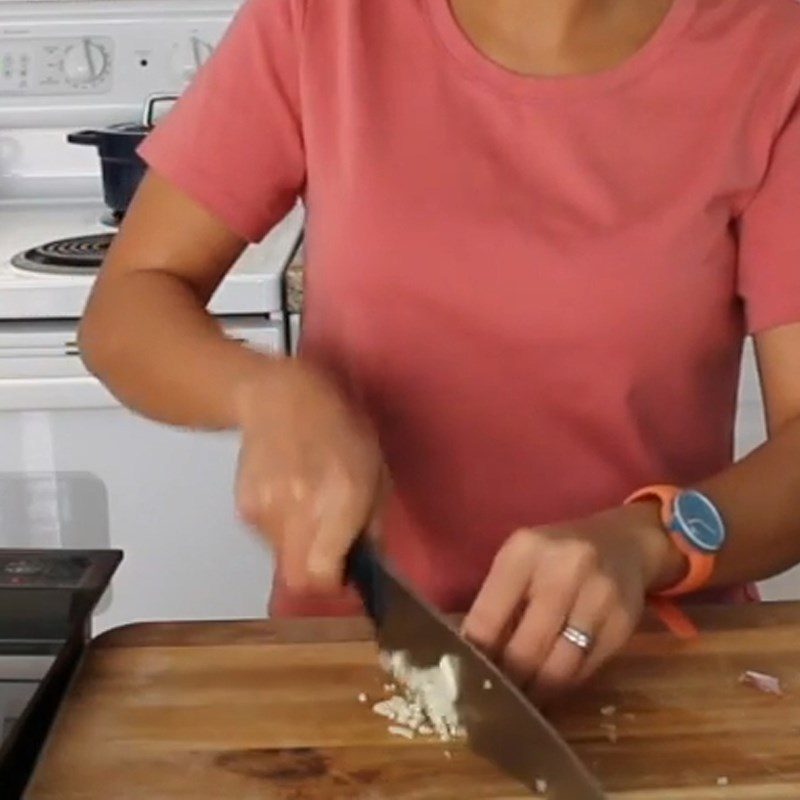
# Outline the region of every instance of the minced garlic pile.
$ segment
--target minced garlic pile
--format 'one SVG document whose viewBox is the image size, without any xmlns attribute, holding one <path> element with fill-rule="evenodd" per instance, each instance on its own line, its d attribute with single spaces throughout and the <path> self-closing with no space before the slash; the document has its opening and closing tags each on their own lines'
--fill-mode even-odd
<svg viewBox="0 0 800 800">
<path fill-rule="evenodd" d="M 389 733 L 412 740 L 417 736 L 436 736 L 443 742 L 466 738 L 466 731 L 459 721 L 456 706 L 459 693 L 459 673 L 457 659 L 453 656 L 444 655 L 437 666 L 422 669 L 412 666 L 406 652 L 381 653 L 381 664 L 396 682 L 384 685 L 384 691 L 397 693 L 372 705 L 373 712 L 393 722 L 388 727 Z M 542 778 L 535 780 L 535 794 L 544 797 L 548 792 L 548 781 Z M 491 680 L 486 679 L 483 684 L 483 691 L 491 691 L 493 687 Z M 368 703 L 370 698 L 364 693 L 358 695 L 359 702 Z M 604 715 L 613 714 L 617 709 L 610 707 L 602 711 Z M 444 750 L 444 757 L 451 760 L 453 755 L 449 750 Z"/>
<path fill-rule="evenodd" d="M 388 728 L 391 733 L 409 738 L 419 735 L 436 736 L 443 741 L 464 738 L 466 733 L 459 721 L 455 705 L 458 695 L 458 672 L 456 659 L 451 656 L 444 655 L 437 666 L 421 669 L 411 665 L 405 652 L 394 652 L 381 654 L 381 664 L 392 676 L 396 682 L 392 688 L 398 688 L 398 693 L 375 704 L 372 711 L 396 723 Z"/>
</svg>

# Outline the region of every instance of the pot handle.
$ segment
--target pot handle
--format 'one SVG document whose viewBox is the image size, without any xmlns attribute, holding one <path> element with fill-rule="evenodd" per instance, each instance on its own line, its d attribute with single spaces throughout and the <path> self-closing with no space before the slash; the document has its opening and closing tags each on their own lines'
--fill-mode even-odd
<svg viewBox="0 0 800 800">
<path fill-rule="evenodd" d="M 96 146 L 99 144 L 101 136 L 100 132 L 96 130 L 83 130 L 67 134 L 67 141 L 74 144 Z"/>
<path fill-rule="evenodd" d="M 154 127 L 154 119 L 156 107 L 160 104 L 166 102 L 174 102 L 180 99 L 178 95 L 166 93 L 157 93 L 148 97 L 145 103 L 142 121 L 144 127 L 149 129 Z"/>
</svg>

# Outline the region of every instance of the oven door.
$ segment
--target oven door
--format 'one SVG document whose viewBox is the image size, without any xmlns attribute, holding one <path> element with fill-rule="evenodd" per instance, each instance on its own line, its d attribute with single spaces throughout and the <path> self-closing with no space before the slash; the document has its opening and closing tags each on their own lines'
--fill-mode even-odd
<svg viewBox="0 0 800 800">
<path fill-rule="evenodd" d="M 95 632 L 136 620 L 263 617 L 272 572 L 269 551 L 237 521 L 232 494 L 239 439 L 232 433 L 199 433 L 172 428 L 145 420 L 123 408 L 82 365 L 74 344 L 74 329 L 63 323 L 2 323 L 0 331 L 0 547 L 120 548 L 126 553 L 109 596 L 99 607 L 94 626 Z M 260 318 L 223 319 L 227 334 L 265 352 L 284 352 L 284 323 Z"/>
</svg>

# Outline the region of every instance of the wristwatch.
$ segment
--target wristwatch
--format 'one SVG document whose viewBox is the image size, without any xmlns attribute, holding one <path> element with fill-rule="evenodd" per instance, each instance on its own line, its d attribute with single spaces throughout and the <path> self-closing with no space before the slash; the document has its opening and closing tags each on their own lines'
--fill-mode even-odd
<svg viewBox="0 0 800 800">
<path fill-rule="evenodd" d="M 688 572 L 677 584 L 655 593 L 661 597 L 673 597 L 693 593 L 705 586 L 712 575 L 717 555 L 725 543 L 726 533 L 724 522 L 717 508 L 707 496 L 696 490 L 686 490 L 667 485 L 653 485 L 637 491 L 626 500 L 625 504 L 648 499 L 655 499 L 661 502 L 661 519 L 673 543 L 688 560 Z"/>
</svg>

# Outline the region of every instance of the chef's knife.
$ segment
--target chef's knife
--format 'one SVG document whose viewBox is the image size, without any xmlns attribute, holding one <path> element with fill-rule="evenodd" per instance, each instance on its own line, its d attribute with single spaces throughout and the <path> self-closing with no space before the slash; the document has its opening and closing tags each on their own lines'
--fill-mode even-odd
<svg viewBox="0 0 800 800">
<path fill-rule="evenodd" d="M 379 558 L 366 537 L 360 537 L 349 554 L 346 569 L 348 580 L 355 585 L 375 626 L 379 647 L 385 651 L 406 651 L 410 664 L 423 668 L 438 664 L 443 655 L 455 656 L 458 664 L 459 694 L 456 706 L 471 748 L 534 791 L 547 781 L 546 797 L 552 800 L 603 800 L 605 796 L 598 783 L 565 742 L 523 693 L 483 654 L 457 633 L 439 613 L 412 592 Z"/>
</svg>

